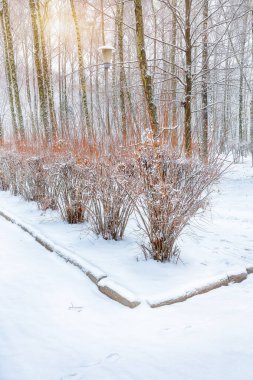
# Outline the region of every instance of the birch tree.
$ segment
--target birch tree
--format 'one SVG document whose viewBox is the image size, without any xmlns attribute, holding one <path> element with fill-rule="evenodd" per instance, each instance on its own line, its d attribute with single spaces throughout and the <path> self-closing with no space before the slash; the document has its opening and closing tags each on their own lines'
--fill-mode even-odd
<svg viewBox="0 0 253 380">
<path fill-rule="evenodd" d="M 147 105 L 150 122 L 154 138 L 156 138 L 159 130 L 157 112 L 157 108 L 154 101 L 154 98 L 152 82 L 152 78 L 149 72 L 148 73 L 148 68 L 145 48 L 144 33 L 143 13 L 142 8 L 142 0 L 134 0 L 135 13 L 136 29 L 136 35 L 137 55 L 140 69 L 141 77 L 142 82 L 144 90 L 145 98 Z"/>
<path fill-rule="evenodd" d="M 79 25 L 78 21 L 75 7 L 74 2 L 73 0 L 70 0 L 72 15 L 75 26 L 76 34 L 76 39 L 78 54 L 78 67 L 79 75 L 80 87 L 82 98 L 82 104 L 84 112 L 86 124 L 87 131 L 87 137 L 91 139 L 92 133 L 92 128 L 90 122 L 90 117 L 89 113 L 87 96 L 86 89 L 86 82 L 84 74 L 83 53 L 82 51 L 81 40 Z"/>
<path fill-rule="evenodd" d="M 7 68 L 6 66 L 9 85 L 11 87 L 12 95 L 10 93 L 10 99 L 14 98 L 15 105 L 16 109 L 17 119 L 17 126 L 19 137 L 24 140 L 25 136 L 24 123 L 21 104 L 19 90 L 14 53 L 13 41 L 11 28 L 10 21 L 9 6 L 7 0 L 2 0 L 1 23 L 5 41 L 6 57 L 5 62 L 6 60 Z M 13 123 L 14 130 L 16 130 L 16 126 L 14 120 Z M 14 119 L 14 112 L 13 117 Z M 10 106 L 13 107 L 13 105 Z"/>
</svg>

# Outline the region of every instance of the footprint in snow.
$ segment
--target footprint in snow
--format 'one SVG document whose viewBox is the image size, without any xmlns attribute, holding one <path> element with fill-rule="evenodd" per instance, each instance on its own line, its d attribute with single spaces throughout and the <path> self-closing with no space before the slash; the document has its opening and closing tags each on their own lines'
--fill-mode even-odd
<svg viewBox="0 0 253 380">
<path fill-rule="evenodd" d="M 96 361 L 84 364 L 79 367 L 80 368 L 85 368 L 97 366 L 101 364 L 101 360 L 97 361 Z"/>
<path fill-rule="evenodd" d="M 159 336 L 160 335 L 164 335 L 171 332 L 172 328 L 170 327 L 166 327 L 168 328 L 164 328 L 158 331 Z"/>
<path fill-rule="evenodd" d="M 106 356 L 105 360 L 112 362 L 116 362 L 117 361 L 120 359 L 120 355 L 117 353 L 113 353 L 109 354 L 108 356 Z"/>
<path fill-rule="evenodd" d="M 72 373 L 70 374 L 63 377 L 62 376 L 60 380 L 63 380 L 75 377 L 76 375 L 77 377 L 77 373 Z"/>
<path fill-rule="evenodd" d="M 112 353 L 108 355 L 102 360 L 96 361 L 81 365 L 80 368 L 86 368 L 100 365 L 101 364 L 105 361 L 114 362 L 118 361 L 120 359 L 120 355 L 117 353 Z"/>
<path fill-rule="evenodd" d="M 108 355 L 102 360 L 96 361 L 95 361 L 88 363 L 86 363 L 74 369 L 79 373 L 73 373 L 68 375 L 63 378 L 60 379 L 63 380 L 69 379 L 76 376 L 80 376 L 75 380 L 82 380 L 86 379 L 85 374 L 84 376 L 85 370 L 86 369 L 92 367 L 96 367 L 104 363 L 104 362 L 108 362 L 113 363 L 119 360 L 120 359 L 120 355 L 117 353 L 112 353 Z"/>
</svg>

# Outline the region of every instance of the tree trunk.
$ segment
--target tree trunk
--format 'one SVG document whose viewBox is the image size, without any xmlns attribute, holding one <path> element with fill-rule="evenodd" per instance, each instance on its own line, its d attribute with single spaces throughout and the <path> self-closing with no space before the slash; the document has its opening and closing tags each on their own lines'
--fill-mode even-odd
<svg viewBox="0 0 253 380">
<path fill-rule="evenodd" d="M 252 164 L 252 168 L 253 166 L 253 84 L 252 82 L 251 95 L 250 113 L 250 142 L 251 148 Z M 252 64 L 253 62 L 253 9 L 251 12 L 251 28 L 252 44 L 251 48 L 252 58 Z"/>
<path fill-rule="evenodd" d="M 87 133 L 88 138 L 92 138 L 92 130 L 91 126 L 90 121 L 88 106 L 86 90 L 86 81 L 84 75 L 84 70 L 83 57 L 81 43 L 81 39 L 78 21 L 76 12 L 73 0 L 70 0 L 71 9 L 72 11 L 72 15 L 75 26 L 76 34 L 76 38 L 78 53 L 78 65 L 79 77 L 81 88 L 80 87 L 82 98 L 82 104 L 86 121 Z"/>
<path fill-rule="evenodd" d="M 208 159 L 208 6 L 209 8 L 208 0 L 205 0 L 203 7 L 203 25 L 202 46 L 203 44 L 202 51 L 202 69 L 203 73 L 202 78 L 202 135 L 202 145 L 203 159 L 206 160 Z"/>
<path fill-rule="evenodd" d="M 247 15 L 244 19 L 244 24 L 242 34 L 241 58 L 240 61 L 240 69 L 239 90 L 239 142 L 242 143 L 245 137 L 244 134 L 244 99 L 243 95 L 244 83 L 244 66 L 245 52 L 245 48 L 247 32 L 246 33 L 247 27 Z"/>
<path fill-rule="evenodd" d="M 26 81 L 25 79 L 26 85 L 26 92 L 28 104 L 29 108 L 31 125 L 32 135 L 33 138 L 36 138 L 36 129 L 34 115 L 32 105 L 32 101 L 30 85 L 29 72 L 29 68 L 28 51 L 27 40 L 26 37 L 24 43 L 23 47 L 23 51 L 25 63 L 25 75 Z"/>
<path fill-rule="evenodd" d="M 123 32 L 124 34 L 123 27 L 124 8 L 124 4 L 123 0 L 120 0 L 120 4 L 117 4 L 118 26 L 118 47 L 119 51 L 120 69 L 119 77 L 120 83 L 120 102 L 122 131 L 123 141 L 126 141 L 127 136 L 126 117 L 125 97 L 124 86 L 125 79 L 124 64 L 124 58 L 123 37 Z"/>
<path fill-rule="evenodd" d="M 46 95 L 45 91 L 44 84 L 43 72 L 40 58 L 41 54 L 40 43 L 39 32 L 37 20 L 36 4 L 34 0 L 29 0 L 29 4 L 31 17 L 33 37 L 34 49 L 34 57 L 37 76 L 38 89 L 39 93 L 40 113 L 40 119 L 44 130 L 46 141 L 49 142 L 51 137 L 50 135 L 49 126 L 48 113 L 46 101 Z"/>
<path fill-rule="evenodd" d="M 69 106 L 68 105 L 67 86 L 67 79 L 66 75 L 67 71 L 67 57 L 66 46 L 64 46 L 63 58 L 62 83 L 63 98 L 64 112 L 64 125 L 65 135 L 68 140 L 70 138 L 69 119 L 69 114 L 68 110 Z"/>
<path fill-rule="evenodd" d="M 3 36 L 4 46 L 5 67 L 6 74 L 7 80 L 7 85 L 9 98 L 9 102 L 11 114 L 12 124 L 12 129 L 14 137 L 16 140 L 18 137 L 18 129 L 16 119 L 15 109 L 13 91 L 12 83 L 12 79 L 9 60 L 8 47 L 6 33 L 4 20 L 3 11 L 1 11 L 0 14 L 1 24 Z"/>
<path fill-rule="evenodd" d="M 102 44 L 105 45 L 106 45 L 105 35 L 105 31 L 104 16 L 104 0 L 101 0 L 101 26 L 102 40 Z"/>
<path fill-rule="evenodd" d="M 0 114 L 0 144 L 1 146 L 4 142 L 4 137 L 3 126 L 2 117 Z"/>
<path fill-rule="evenodd" d="M 148 72 L 147 60 L 146 56 L 144 36 L 143 14 L 142 7 L 142 0 L 134 0 L 135 12 L 136 26 L 137 54 L 139 66 L 140 68 L 141 78 L 144 90 L 145 98 L 147 105 L 150 123 L 154 138 L 157 138 L 158 134 L 159 124 L 158 126 L 157 108 L 154 102 L 154 96 L 153 91 L 152 80 L 151 76 Z"/>
<path fill-rule="evenodd" d="M 42 55 L 42 63 L 43 71 L 44 85 L 45 91 L 47 94 L 51 124 L 52 132 L 54 139 L 57 137 L 58 129 L 55 110 L 54 102 L 52 85 L 50 76 L 46 46 L 44 32 L 44 27 L 41 12 L 40 6 L 40 2 L 37 3 L 38 17 L 40 32 L 40 36 Z"/>
<path fill-rule="evenodd" d="M 191 25 L 190 21 L 191 9 L 191 0 L 185 0 L 185 31 L 186 53 L 186 73 L 185 96 L 185 106 L 184 129 L 185 127 L 184 133 L 185 151 L 187 156 L 191 158 L 192 152 L 192 142 L 191 119 L 191 112 L 192 90 L 192 56 L 191 33 Z"/>
<path fill-rule="evenodd" d="M 155 77 L 157 62 L 157 26 L 157 18 L 155 6 L 154 0 L 151 0 L 152 11 L 153 15 L 154 30 L 153 51 L 153 68 L 152 79 L 154 82 Z"/>
<path fill-rule="evenodd" d="M 23 140 L 25 137 L 24 124 L 19 93 L 18 83 L 17 78 L 16 68 L 14 56 L 14 52 L 12 35 L 10 22 L 9 11 L 8 1 L 7 0 L 3 0 L 2 2 L 3 6 L 3 14 L 5 26 L 7 46 L 8 46 L 9 67 L 11 75 L 14 98 L 17 112 L 18 127 L 20 136 Z"/>
<path fill-rule="evenodd" d="M 172 79 L 172 123 L 171 142 L 173 147 L 176 147 L 178 138 L 178 132 L 176 128 L 177 126 L 177 107 L 176 103 L 177 95 L 177 80 L 174 76 Z M 175 67 L 176 59 L 176 53 L 177 31 L 177 21 L 175 12 L 173 12 L 172 17 L 172 45 L 173 45 L 171 49 L 171 69 L 172 75 L 176 75 L 176 65 Z M 173 0 L 173 4 L 174 10 L 177 6 L 177 0 Z"/>
</svg>

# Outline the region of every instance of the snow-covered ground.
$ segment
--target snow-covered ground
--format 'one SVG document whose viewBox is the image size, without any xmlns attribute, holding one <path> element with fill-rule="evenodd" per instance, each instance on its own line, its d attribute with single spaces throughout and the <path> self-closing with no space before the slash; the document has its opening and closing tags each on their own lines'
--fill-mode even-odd
<svg viewBox="0 0 253 380">
<path fill-rule="evenodd" d="M 145 304 L 133 309 L 129 309 L 111 300 L 99 292 L 89 279 L 74 267 L 65 263 L 53 254 L 49 253 L 18 227 L 0 218 L 0 266 L 1 270 L 0 283 L 0 380 L 144 380 L 251 380 L 253 368 L 253 301 L 253 274 L 244 282 L 215 290 L 210 293 L 196 297 L 183 303 L 156 309 L 151 309 Z"/>
<path fill-rule="evenodd" d="M 232 165 L 212 196 L 211 201 L 212 207 L 206 211 L 202 219 L 195 220 L 185 231 L 179 242 L 181 250 L 181 261 L 176 264 L 171 263 L 161 264 L 151 260 L 145 261 L 137 244 L 136 226 L 133 220 L 129 225 L 125 239 L 121 242 L 105 241 L 101 238 L 97 238 L 89 232 L 87 224 L 75 225 L 69 225 L 61 220 L 57 212 L 48 211 L 44 213 L 38 210 L 37 205 L 32 202 L 25 202 L 22 198 L 13 196 L 8 192 L 0 192 L 0 210 L 6 211 L 34 228 L 55 243 L 72 251 L 79 257 L 83 258 L 96 265 L 113 280 L 133 292 L 141 299 L 159 300 L 168 297 L 177 296 L 187 291 L 232 272 L 245 271 L 245 267 L 253 265 L 253 172 L 249 158 L 242 164 Z"/>
</svg>

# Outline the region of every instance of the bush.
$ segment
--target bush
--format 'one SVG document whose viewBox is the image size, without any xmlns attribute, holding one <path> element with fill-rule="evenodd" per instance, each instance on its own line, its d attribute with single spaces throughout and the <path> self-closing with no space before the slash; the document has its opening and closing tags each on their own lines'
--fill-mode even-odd
<svg viewBox="0 0 253 380">
<path fill-rule="evenodd" d="M 195 215 L 206 207 L 207 198 L 211 190 L 211 185 L 219 178 L 223 162 L 213 158 L 207 163 L 194 159 L 184 159 L 177 153 L 168 153 L 167 149 L 151 146 L 143 146 L 127 153 L 120 152 L 105 156 L 91 155 L 88 159 L 83 157 L 81 159 L 56 157 L 51 153 L 30 158 L 23 153 L 7 152 L 0 152 L 0 189 L 10 189 L 14 195 L 21 194 L 25 199 L 36 201 L 43 210 L 48 208 L 59 209 L 63 220 L 71 224 L 89 221 L 91 230 L 105 239 L 121 240 L 123 236 L 131 214 L 135 211 L 136 217 L 140 232 L 144 233 L 144 239 L 141 243 L 141 247 L 146 258 L 151 258 L 160 262 L 178 260 L 180 253 L 177 241 L 184 228 Z"/>
<path fill-rule="evenodd" d="M 137 184 L 134 174 L 134 163 L 130 160 L 126 159 L 122 160 L 118 160 L 114 157 L 109 159 L 101 158 L 95 162 L 92 172 L 90 186 L 90 192 L 91 202 L 89 212 L 89 219 L 92 231 L 98 235 L 102 235 L 103 238 L 107 240 L 122 240 L 130 215 L 133 211 L 134 204 L 133 199 L 135 199 L 137 192 L 136 184 Z"/>
<path fill-rule="evenodd" d="M 66 162 L 60 162 L 56 164 L 50 169 L 51 173 L 50 178 L 51 187 L 53 188 L 54 199 L 63 219 L 70 224 L 81 223 L 86 219 L 86 213 L 90 200 L 88 186 L 88 179 L 89 171 L 88 167 L 82 167 L 76 164 L 74 160 L 72 159 Z"/>
<path fill-rule="evenodd" d="M 181 159 L 177 154 L 171 155 L 164 149 L 155 149 L 148 148 L 141 151 L 139 157 L 139 165 L 140 177 L 142 185 L 142 194 L 139 198 L 136 204 L 136 211 L 139 228 L 144 232 L 145 240 L 141 245 L 143 251 L 146 258 L 149 257 L 161 262 L 174 260 L 178 259 L 180 252 L 176 242 L 183 229 L 188 223 L 200 210 L 205 208 L 207 197 L 210 191 L 210 185 L 219 178 L 221 164 L 216 160 L 209 164 L 205 164 L 199 161 Z"/>
<path fill-rule="evenodd" d="M 5 156 L 6 155 L 2 154 L 0 156 L 0 190 L 5 191 L 9 190 L 9 181 L 6 174 Z"/>
<path fill-rule="evenodd" d="M 2 156 L 2 165 L 3 181 L 5 185 L 8 189 L 14 195 L 18 195 L 20 192 L 20 177 L 21 159 L 19 155 L 14 152 L 8 152 Z"/>
<path fill-rule="evenodd" d="M 19 182 L 20 182 L 19 186 L 20 188 L 19 193 L 28 201 L 34 201 L 39 203 L 45 198 L 46 188 L 46 182 L 45 178 L 47 174 L 44 168 L 44 159 L 41 157 L 36 157 L 28 158 L 24 157 L 20 161 L 20 171 L 19 169 L 20 175 Z"/>
</svg>

